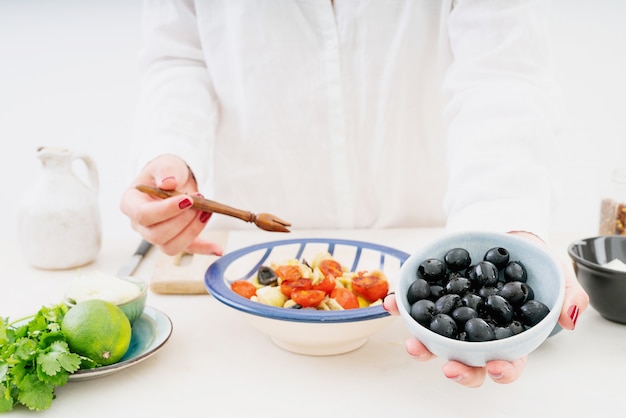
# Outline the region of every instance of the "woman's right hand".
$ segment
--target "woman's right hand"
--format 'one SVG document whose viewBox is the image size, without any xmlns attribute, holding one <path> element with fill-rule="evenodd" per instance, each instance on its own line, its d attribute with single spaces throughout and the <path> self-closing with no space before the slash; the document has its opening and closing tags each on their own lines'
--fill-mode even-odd
<svg viewBox="0 0 626 418">
<path fill-rule="evenodd" d="M 163 252 L 168 255 L 174 255 L 184 251 L 191 253 L 221 255 L 223 251 L 222 247 L 218 245 L 199 238 L 200 235 L 212 213 L 199 211 L 191 208 L 193 202 L 186 194 L 162 199 L 152 197 L 136 189 L 136 185 L 142 184 L 154 186 L 166 190 L 176 190 L 189 195 L 199 195 L 195 179 L 185 162 L 179 157 L 172 155 L 162 155 L 149 162 L 141 171 L 124 192 L 121 199 L 120 206 L 121 211 L 130 219 L 131 227 L 140 234 L 143 238 L 159 248 Z"/>
</svg>

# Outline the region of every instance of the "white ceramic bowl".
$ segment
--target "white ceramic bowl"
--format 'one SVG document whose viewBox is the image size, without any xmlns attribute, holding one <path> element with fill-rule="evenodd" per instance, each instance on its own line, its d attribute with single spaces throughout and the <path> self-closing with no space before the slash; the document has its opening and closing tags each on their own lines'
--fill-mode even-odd
<svg viewBox="0 0 626 418">
<path fill-rule="evenodd" d="M 447 235 L 440 239 L 425 246 L 410 256 L 401 269 L 396 289 L 396 296 L 400 313 L 410 333 L 423 343 L 431 352 L 442 358 L 449 360 L 456 360 L 471 366 L 482 366 L 490 360 L 505 360 L 510 361 L 520 358 L 538 348 L 551 333 L 559 328 L 557 323 L 564 297 L 564 278 L 558 265 L 546 250 L 527 240 L 508 234 L 481 232 L 464 232 Z M 421 262 L 429 258 L 443 258 L 448 250 L 459 247 L 467 249 L 472 257 L 472 264 L 483 259 L 484 254 L 490 249 L 496 247 L 504 247 L 509 251 L 511 259 L 523 262 L 528 272 L 527 284 L 533 289 L 536 300 L 543 302 L 550 310 L 547 316 L 534 326 L 516 335 L 496 340 L 478 342 L 462 341 L 440 335 L 421 325 L 411 317 L 407 293 L 410 284 L 416 280 L 416 271 Z"/>
<path fill-rule="evenodd" d="M 94 298 L 106 300 L 116 304 L 125 314 L 132 325 L 136 319 L 141 316 L 146 306 L 148 291 L 148 284 L 144 279 L 133 277 L 121 277 L 109 275 L 98 271 L 84 272 L 74 281 L 68 290 L 65 295 L 65 302 L 72 305 L 80 301 Z M 131 293 L 131 297 L 126 296 L 127 293 Z"/>
<path fill-rule="evenodd" d="M 340 354 L 355 350 L 364 345 L 370 336 L 386 327 L 394 318 L 387 313 L 381 305 L 363 308 L 335 311 L 327 311 L 304 309 L 292 309 L 270 306 L 244 298 L 231 290 L 230 285 L 235 280 L 248 279 L 253 276 L 261 265 L 274 261 L 279 262 L 290 258 L 310 260 L 321 251 L 328 251 L 343 265 L 354 271 L 379 269 L 385 272 L 392 288 L 402 263 L 408 258 L 408 254 L 395 249 L 366 242 L 336 239 L 311 238 L 286 240 L 263 243 L 251 246 L 226 254 L 209 267 L 205 276 L 205 284 L 209 293 L 225 305 L 242 313 L 256 329 L 268 335 L 277 346 L 294 353 L 319 356 Z"/>
</svg>

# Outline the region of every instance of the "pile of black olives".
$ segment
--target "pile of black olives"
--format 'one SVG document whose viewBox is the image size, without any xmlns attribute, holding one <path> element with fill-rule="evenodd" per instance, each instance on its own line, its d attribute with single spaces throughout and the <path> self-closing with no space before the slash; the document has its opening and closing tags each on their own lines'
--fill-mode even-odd
<svg viewBox="0 0 626 418">
<path fill-rule="evenodd" d="M 495 247 L 487 250 L 481 261 L 473 263 L 469 252 L 463 248 L 453 248 L 446 252 L 443 259 L 429 258 L 421 262 L 416 272 L 416 279 L 410 286 L 407 293 L 411 316 L 420 324 L 441 335 L 458 340 L 475 342 L 501 339 L 521 333 L 540 322 L 549 312 L 549 307 L 534 298 L 534 291 L 527 283 L 527 270 L 521 261 L 512 260 L 507 248 Z"/>
</svg>

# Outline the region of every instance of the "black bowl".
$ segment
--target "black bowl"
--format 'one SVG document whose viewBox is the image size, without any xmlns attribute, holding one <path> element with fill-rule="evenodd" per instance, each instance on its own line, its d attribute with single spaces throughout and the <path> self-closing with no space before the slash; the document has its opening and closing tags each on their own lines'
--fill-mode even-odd
<svg viewBox="0 0 626 418">
<path fill-rule="evenodd" d="M 616 259 L 626 263 L 626 236 L 616 235 L 609 235 L 586 238 L 572 242 L 568 248 L 568 254 L 573 261 L 576 274 L 581 285 L 589 295 L 590 303 L 598 313 L 606 319 L 626 325 L 626 272 L 603 266 Z"/>
</svg>

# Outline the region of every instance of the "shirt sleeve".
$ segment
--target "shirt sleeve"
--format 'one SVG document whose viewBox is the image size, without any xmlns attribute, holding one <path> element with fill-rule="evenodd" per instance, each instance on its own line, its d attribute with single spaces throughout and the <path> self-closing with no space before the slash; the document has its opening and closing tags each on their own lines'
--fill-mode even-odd
<svg viewBox="0 0 626 418">
<path fill-rule="evenodd" d="M 547 23 L 549 16 L 546 0 L 509 0 L 505 1 L 473 0 L 457 0 L 449 15 L 449 38 L 453 61 L 446 75 L 444 87 L 449 99 L 444 115 L 447 125 L 447 158 L 449 181 L 445 203 L 449 230 L 474 229 L 502 231 L 521 230 L 532 232 L 545 239 L 555 201 L 555 187 L 550 168 L 550 158 L 554 156 L 554 144 L 558 129 L 558 117 L 555 104 L 557 91 L 552 75 Z"/>
<path fill-rule="evenodd" d="M 194 5 L 192 0 L 177 1 L 173 0 L 144 0 L 142 12 L 142 32 L 143 44 L 140 58 L 141 84 L 130 150 L 130 174 L 133 178 L 139 169 L 152 159 L 163 154 L 175 154 L 184 159 L 201 184 L 211 172 L 207 162 L 212 160 L 211 156 L 217 112 L 217 107 L 207 66 L 204 59 L 198 34 Z"/>
</svg>

